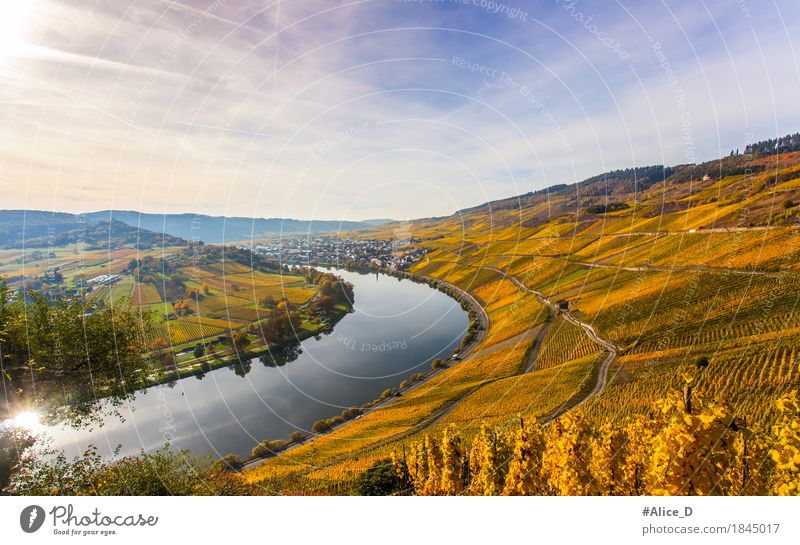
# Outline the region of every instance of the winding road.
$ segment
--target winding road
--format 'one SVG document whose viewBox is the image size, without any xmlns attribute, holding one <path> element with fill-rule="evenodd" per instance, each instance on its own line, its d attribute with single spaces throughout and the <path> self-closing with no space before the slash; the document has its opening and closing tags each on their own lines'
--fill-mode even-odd
<svg viewBox="0 0 800 545">
<path fill-rule="evenodd" d="M 610 368 L 622 349 L 618 344 L 600 336 L 592 325 L 579 319 L 538 292 L 527 287 L 516 277 L 496 268 L 462 265 L 474 268 L 484 268 L 497 273 L 514 283 L 520 290 L 530 293 L 548 309 L 548 317 L 539 330 L 534 343 L 526 357 L 523 374 L 533 372 L 544 338 L 558 315 L 580 327 L 591 340 L 605 348 L 599 366 L 596 381 L 592 389 L 588 393 L 578 392 L 553 411 L 540 419 L 544 426 L 560 416 L 602 394 L 608 383 L 608 375 Z M 489 328 L 489 317 L 485 309 L 476 298 L 467 292 L 445 281 L 422 275 L 416 276 L 436 285 L 442 285 L 458 293 L 462 299 L 466 300 L 475 311 L 480 326 L 474 339 L 461 353 L 461 359 L 471 356 L 476 347 L 482 342 Z M 487 383 L 482 382 L 447 406 L 439 409 L 408 429 L 368 447 L 369 450 L 397 441 L 429 428 L 442 420 L 456 408 L 460 403 Z M 425 379 L 404 390 L 402 394 L 408 394 L 448 368 L 440 368 L 427 375 Z M 360 417 L 393 403 L 398 398 L 392 396 L 363 412 Z M 245 463 L 240 470 L 256 467 L 275 455 L 268 455 Z M 282 454 L 314 440 L 317 436 L 313 435 L 302 441 L 293 444 L 277 454 Z M 487 350 L 492 351 L 506 347 L 505 341 Z M 508 340 L 518 342 L 527 332 Z M 326 461 L 326 466 L 337 462 L 339 458 Z"/>
<path fill-rule="evenodd" d="M 592 325 L 577 318 L 566 309 L 561 308 L 550 300 L 544 297 L 541 292 L 530 289 L 516 277 L 499 269 L 487 267 L 488 269 L 498 273 L 512 282 L 521 290 L 534 294 L 537 300 L 546 305 L 552 313 L 556 313 L 568 321 L 580 327 L 591 340 L 605 348 L 599 367 L 596 383 L 590 392 L 584 396 L 580 393 L 575 396 L 544 418 L 544 423 L 549 422 L 568 411 L 584 404 L 590 400 L 602 394 L 608 384 L 608 373 L 612 364 L 622 350 L 621 346 L 614 342 L 600 336 Z M 529 365 L 528 373 L 535 361 Z"/>
</svg>

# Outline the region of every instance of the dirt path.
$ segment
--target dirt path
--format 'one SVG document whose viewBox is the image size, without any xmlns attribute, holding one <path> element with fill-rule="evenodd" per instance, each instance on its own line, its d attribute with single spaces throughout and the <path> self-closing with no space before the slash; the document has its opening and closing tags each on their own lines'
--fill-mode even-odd
<svg viewBox="0 0 800 545">
<path fill-rule="evenodd" d="M 540 292 L 530 289 L 514 276 L 495 268 L 482 267 L 498 273 L 512 282 L 521 290 L 533 294 L 539 302 L 545 305 L 548 310 L 548 317 L 538 333 L 534 344 L 526 359 L 526 365 L 522 374 L 533 371 L 544 337 L 558 315 L 580 327 L 589 338 L 605 348 L 599 367 L 595 384 L 589 393 L 579 392 L 553 411 L 541 419 L 546 424 L 567 412 L 602 394 L 607 385 L 609 369 L 621 350 L 617 344 L 600 336 L 591 324 L 582 321 L 543 296 Z M 396 442 L 426 429 L 442 421 L 465 399 L 492 380 L 488 380 L 479 384 L 451 403 L 439 409 L 408 429 L 368 447 L 367 450 L 373 450 L 391 442 Z M 481 327 L 472 343 L 461 354 L 463 359 L 493 352 L 496 346 L 477 352 L 472 352 L 484 338 L 489 328 L 489 317 L 485 310 L 472 295 L 449 283 L 421 275 L 426 280 L 439 282 L 456 291 L 475 308 Z M 419 382 L 402 392 L 404 396 L 410 393 L 448 368 L 444 368 L 435 371 Z M 397 397 L 391 397 L 361 414 L 363 416 L 396 402 Z M 267 456 L 249 462 L 242 466 L 242 470 L 256 467 L 273 456 Z M 281 455 L 291 450 L 314 440 L 318 436 L 311 436 L 305 440 L 294 444 L 279 453 Z M 504 346 L 512 341 L 517 342 L 530 333 L 526 332 L 498 344 Z M 335 464 L 339 459 L 326 461 L 325 466 Z M 480 267 L 465 265 L 474 268 Z"/>
<path fill-rule="evenodd" d="M 595 384 L 591 391 L 584 395 L 580 392 L 568 400 L 564 404 L 545 417 L 543 421 L 548 422 L 602 394 L 608 383 L 608 373 L 612 364 L 623 349 L 620 345 L 599 335 L 593 325 L 577 318 L 566 309 L 562 309 L 538 292 L 527 287 L 516 277 L 496 268 L 487 268 L 500 274 L 511 281 L 520 289 L 534 294 L 539 301 L 548 306 L 552 313 L 560 315 L 566 320 L 580 327 L 591 340 L 605 348 L 599 367 Z"/>
<path fill-rule="evenodd" d="M 612 341 L 600 337 L 592 325 L 580 320 L 545 297 L 541 293 L 526 286 L 517 278 L 501 270 L 490 267 L 484 268 L 496 272 L 514 283 L 520 289 L 535 295 L 537 300 L 548 307 L 548 316 L 547 320 L 539 332 L 535 344 L 527 358 L 527 363 L 524 373 L 528 373 L 534 370 L 536 360 L 545 335 L 557 316 L 560 315 L 572 323 L 579 326 L 591 340 L 604 347 L 604 351 L 599 366 L 596 381 L 592 389 L 587 393 L 579 392 L 541 420 L 544 424 L 602 394 L 608 384 L 608 373 L 611 365 L 616 359 L 621 349 L 617 344 Z M 401 435 L 404 437 L 423 430 L 440 422 L 475 391 L 487 383 L 481 383 L 446 407 L 431 415 Z M 390 441 L 395 441 L 402 437 L 393 437 Z M 467 265 L 474 268 L 478 267 Z"/>
</svg>

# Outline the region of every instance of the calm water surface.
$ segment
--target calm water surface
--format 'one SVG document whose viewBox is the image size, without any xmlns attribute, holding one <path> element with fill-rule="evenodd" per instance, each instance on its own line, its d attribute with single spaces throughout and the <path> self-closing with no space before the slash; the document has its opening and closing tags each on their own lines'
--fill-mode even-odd
<svg viewBox="0 0 800 545">
<path fill-rule="evenodd" d="M 68 455 L 77 455 L 90 444 L 96 445 L 101 453 L 108 454 L 121 444 L 121 454 L 132 454 L 161 447 L 166 440 L 175 448 L 188 448 L 198 454 L 211 453 L 218 456 L 234 453 L 244 457 L 260 440 L 286 438 L 294 431 L 307 432 L 315 421 L 336 415 L 344 408 L 368 402 L 415 373 L 429 370 L 431 360 L 449 355 L 459 344 L 468 326 L 468 316 L 456 301 L 426 285 L 378 274 L 361 274 L 340 270 L 332 270 L 355 285 L 355 311 L 338 322 L 331 334 L 302 342 L 302 355 L 280 367 L 269 367 L 257 359 L 249 361 L 249 371 L 243 376 L 242 368 L 222 368 L 208 373 L 201 379 L 190 377 L 168 385 L 152 387 L 121 407 L 122 422 L 118 416 L 105 416 L 102 426 L 90 430 L 61 427 L 46 428 L 46 433 L 53 437 L 53 447 L 64 449 Z"/>
</svg>

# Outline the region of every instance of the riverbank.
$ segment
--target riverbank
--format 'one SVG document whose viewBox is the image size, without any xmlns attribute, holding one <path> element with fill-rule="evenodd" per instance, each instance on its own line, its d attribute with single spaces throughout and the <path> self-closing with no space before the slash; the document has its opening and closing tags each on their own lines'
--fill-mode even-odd
<svg viewBox="0 0 800 545">
<path fill-rule="evenodd" d="M 295 448 L 312 442 L 316 439 L 339 429 L 352 421 L 372 412 L 389 405 L 395 400 L 415 390 L 470 355 L 486 336 L 490 323 L 488 314 L 475 297 L 464 290 L 448 282 L 423 275 L 417 275 L 403 271 L 376 269 L 370 271 L 343 269 L 360 274 L 365 273 L 377 273 L 426 285 L 457 301 L 469 316 L 469 325 L 460 345 L 451 356 L 444 360 L 437 360 L 430 370 L 412 382 L 404 381 L 396 388 L 384 391 L 382 395 L 369 403 L 343 411 L 339 416 L 343 419 L 322 432 L 296 439 L 274 440 L 264 440 L 258 445 L 278 444 L 282 447 L 258 456 L 252 456 L 244 460 L 235 460 L 230 457 L 224 457 L 232 468 L 240 471 L 249 470 L 274 457 Z M 317 262 L 314 266 L 326 266 Z M 349 412 L 348 418 L 343 417 Z"/>
<path fill-rule="evenodd" d="M 182 365 L 177 370 L 157 376 L 145 386 L 146 388 L 176 381 L 185 378 L 199 376 L 220 368 L 244 364 L 251 360 L 260 358 L 266 355 L 270 355 L 277 366 L 293 360 L 280 357 L 281 353 L 298 346 L 307 339 L 332 331 L 337 323 L 352 311 L 350 310 L 338 309 L 327 317 L 325 322 L 315 329 L 302 328 L 295 330 L 295 334 L 291 343 L 271 345 L 258 341 L 251 343 L 246 350 L 238 351 L 234 348 L 230 348 L 220 355 L 218 352 L 193 360 L 190 365 Z"/>
</svg>

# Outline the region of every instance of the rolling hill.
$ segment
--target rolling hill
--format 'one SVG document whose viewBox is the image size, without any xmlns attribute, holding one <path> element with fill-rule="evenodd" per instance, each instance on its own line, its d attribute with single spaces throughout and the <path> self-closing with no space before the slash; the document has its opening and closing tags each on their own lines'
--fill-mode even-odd
<svg viewBox="0 0 800 545">
<path fill-rule="evenodd" d="M 53 240 L 75 241 L 83 232 L 93 240 L 101 238 L 97 230 L 98 225 L 111 225 L 116 237 L 116 231 L 128 241 L 135 239 L 137 230 L 141 231 L 140 241 L 153 239 L 148 244 L 163 236 L 165 244 L 173 244 L 176 239 L 209 243 L 227 243 L 281 235 L 301 235 L 365 229 L 392 222 L 388 219 L 366 220 L 362 222 L 345 221 L 248 218 L 238 217 L 211 216 L 198 214 L 156 214 L 127 211 L 108 210 L 81 214 L 27 210 L 0 210 L 0 246 L 7 248 L 27 246 L 32 247 L 53 244 Z"/>
<path fill-rule="evenodd" d="M 197 214 L 155 214 L 132 211 L 119 211 L 99 211 L 85 215 L 87 219 L 95 221 L 112 219 L 123 222 L 129 225 L 158 233 L 164 233 L 189 240 L 198 240 L 209 244 L 243 241 L 279 235 L 300 235 L 344 231 L 349 231 L 374 227 L 375 223 L 371 221 L 361 222 L 321 220 L 304 220 L 273 218 L 257 218 L 212 216 Z M 390 220 L 375 220 L 380 224 L 385 223 Z"/>
</svg>

